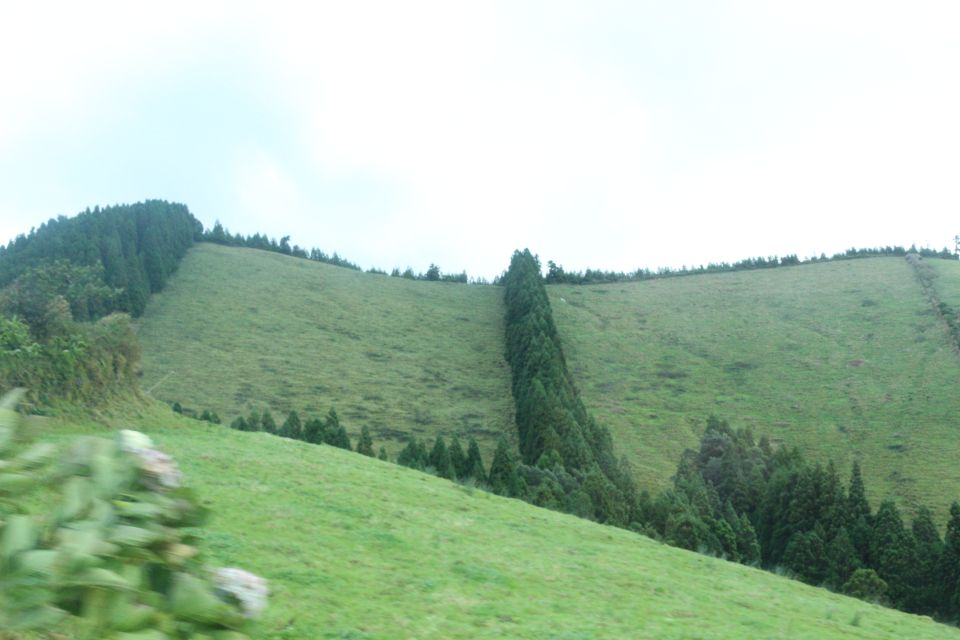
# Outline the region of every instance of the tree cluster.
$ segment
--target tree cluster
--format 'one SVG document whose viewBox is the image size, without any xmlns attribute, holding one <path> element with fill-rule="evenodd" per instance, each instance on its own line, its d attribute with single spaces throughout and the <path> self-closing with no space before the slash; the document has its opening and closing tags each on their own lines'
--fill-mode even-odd
<svg viewBox="0 0 960 640">
<path fill-rule="evenodd" d="M 354 450 L 347 432 L 334 408 L 332 407 L 324 419 L 314 417 L 302 422 L 297 411 L 291 411 L 279 427 L 268 409 L 260 413 L 253 411 L 248 417 L 240 416 L 231 421 L 230 428 L 241 431 L 262 431 L 282 437 L 303 441 L 314 444 L 324 444 L 348 450 Z M 356 448 L 358 453 L 374 457 L 374 447 L 369 428 L 365 425 L 362 429 Z"/>
<path fill-rule="evenodd" d="M 454 436 L 449 447 L 442 436 L 437 436 L 432 447 L 428 449 L 425 443 L 412 436 L 398 455 L 397 464 L 427 472 L 446 479 L 462 482 L 472 482 L 479 486 L 485 486 L 488 481 L 479 447 L 476 441 L 471 436 L 465 453 L 458 438 Z"/>
<path fill-rule="evenodd" d="M 930 510 L 922 506 L 908 525 L 893 501 L 883 501 L 875 513 L 871 508 L 858 464 L 854 464 L 849 482 L 845 486 L 833 465 L 809 464 L 798 449 L 772 449 L 764 437 L 757 443 L 749 430 L 732 430 L 726 422 L 710 417 L 697 451 L 687 450 L 680 461 L 672 488 L 644 505 L 647 532 L 671 544 L 770 569 L 780 569 L 805 582 L 890 605 L 909 612 L 930 615 L 955 623 L 960 617 L 960 504 L 954 503 L 944 537 L 940 535 Z"/>
<path fill-rule="evenodd" d="M 48 221 L 27 235 L 21 235 L 0 249 L 0 286 L 22 290 L 16 295 L 29 296 L 23 290 L 42 283 L 45 292 L 52 289 L 66 296 L 76 320 L 92 320 L 116 311 L 126 312 L 136 317 L 142 314 L 150 294 L 161 290 L 189 247 L 202 233 L 202 224 L 192 216 L 185 205 L 155 200 L 135 204 L 89 209 L 72 218 L 62 216 Z M 53 271 L 38 274 L 36 270 L 60 263 Z M 88 271 L 71 271 L 64 263 L 88 268 Z"/>
<path fill-rule="evenodd" d="M 640 516 L 637 492 L 627 461 L 615 459 L 611 435 L 588 414 L 567 368 L 537 258 L 526 250 L 515 252 L 508 270 L 502 278 L 506 311 L 506 359 L 511 369 L 519 454 L 518 460 L 504 440 L 497 449 L 490 470 L 490 484 L 496 491 L 525 499 L 538 504 L 592 518 L 598 521 L 626 527 L 637 521 Z"/>
</svg>

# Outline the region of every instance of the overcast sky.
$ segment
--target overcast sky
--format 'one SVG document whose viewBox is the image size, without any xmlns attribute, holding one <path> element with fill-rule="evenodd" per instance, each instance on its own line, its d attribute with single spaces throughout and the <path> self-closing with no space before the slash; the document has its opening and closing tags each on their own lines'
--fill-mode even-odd
<svg viewBox="0 0 960 640">
<path fill-rule="evenodd" d="M 261 3 L 25 3 L 4 7 L 0 28 L 0 242 L 56 216 L 74 214 L 89 206 L 160 198 L 185 203 L 207 227 L 218 219 L 232 231 L 292 236 L 292 243 L 338 253 L 364 266 L 425 268 L 433 261 L 446 271 L 490 277 L 504 270 L 514 248 L 526 247 L 571 269 L 677 266 L 763 255 L 832 253 L 854 245 L 951 245 L 960 225 L 960 2 L 948 1 L 660 2 L 404 2 Z"/>
</svg>

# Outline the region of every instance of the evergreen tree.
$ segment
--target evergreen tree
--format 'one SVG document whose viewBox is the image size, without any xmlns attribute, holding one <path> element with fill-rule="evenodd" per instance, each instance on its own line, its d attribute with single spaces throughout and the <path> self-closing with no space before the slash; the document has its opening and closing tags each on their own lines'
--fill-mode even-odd
<svg viewBox="0 0 960 640">
<path fill-rule="evenodd" d="M 520 497 L 520 483 L 517 470 L 517 464 L 505 438 L 501 437 L 498 442 L 491 465 L 489 475 L 489 482 L 491 490 L 500 495 L 515 497 Z"/>
<path fill-rule="evenodd" d="M 916 546 L 916 562 L 913 573 L 913 586 L 908 609 L 920 613 L 935 615 L 944 599 L 943 586 L 940 581 L 941 566 L 943 561 L 944 545 L 940 537 L 931 511 L 926 506 L 921 506 L 912 525 L 912 531 Z"/>
<path fill-rule="evenodd" d="M 277 434 L 277 426 L 269 410 L 265 409 L 260 418 L 261 429 L 266 432 L 272 434 Z"/>
<path fill-rule="evenodd" d="M 950 516 L 946 528 L 944 539 L 940 578 L 939 582 L 942 588 L 940 612 L 942 617 L 949 621 L 954 622 L 960 619 L 960 567 L 960 503 L 955 501 L 951 505 L 949 512 Z"/>
<path fill-rule="evenodd" d="M 911 575 L 916 561 L 914 540 L 912 534 L 905 529 L 899 511 L 894 503 L 890 500 L 882 502 L 875 516 L 871 540 L 870 555 L 877 573 L 888 585 L 888 595 L 894 607 L 902 607 L 909 598 L 911 587 Z"/>
<path fill-rule="evenodd" d="M 449 458 L 454 470 L 456 480 L 464 480 L 467 476 L 467 458 L 464 452 L 457 436 L 454 436 L 448 449 Z"/>
<path fill-rule="evenodd" d="M 246 421 L 247 426 L 247 430 L 254 432 L 263 430 L 261 416 L 255 410 L 251 412 Z"/>
<path fill-rule="evenodd" d="M 451 479 L 455 479 L 456 473 L 452 463 L 446 446 L 442 436 L 438 436 L 429 455 L 429 465 L 434 469 L 434 473 L 442 478 Z"/>
<path fill-rule="evenodd" d="M 859 556 L 854 548 L 846 528 L 842 526 L 827 546 L 826 557 L 828 567 L 826 583 L 835 590 L 841 589 L 850 579 L 855 571 L 862 567 Z"/>
<path fill-rule="evenodd" d="M 487 483 L 487 475 L 483 463 L 479 447 L 475 439 L 471 437 L 469 442 L 465 466 L 464 478 L 473 478 L 478 482 L 483 483 Z"/>
<path fill-rule="evenodd" d="M 172 410 L 176 413 L 181 414 L 183 414 L 183 409 L 180 403 L 178 402 L 174 402 L 172 406 Z"/>
<path fill-rule="evenodd" d="M 852 575 L 849 581 L 843 585 L 842 590 L 845 594 L 870 602 L 874 602 L 881 603 L 885 602 L 885 597 L 888 587 L 887 583 L 872 569 L 862 568 L 856 570 Z"/>
<path fill-rule="evenodd" d="M 303 437 L 301 421 L 296 411 L 290 411 L 286 419 L 280 429 L 278 433 L 279 436 L 293 439 L 302 439 Z"/>
<path fill-rule="evenodd" d="M 421 455 L 421 448 L 418 444 L 417 439 L 411 435 L 408 440 L 406 445 L 399 453 L 397 459 L 397 464 L 419 470 L 425 469 L 426 465 L 426 460 Z"/>
<path fill-rule="evenodd" d="M 246 420 L 243 416 L 239 416 L 231 423 L 230 428 L 241 431 L 247 431 L 248 429 Z"/>
<path fill-rule="evenodd" d="M 388 461 L 388 457 L 387 452 L 384 446 L 379 447 L 378 459 L 384 461 Z"/>
<path fill-rule="evenodd" d="M 332 406 L 326 417 L 324 425 L 325 443 L 334 446 L 342 446 L 342 442 L 340 439 L 340 434 L 341 426 L 337 412 Z"/>
<path fill-rule="evenodd" d="M 304 435 L 304 440 L 310 443 L 317 444 L 321 444 L 326 441 L 325 426 L 323 421 L 317 418 L 310 418 L 304 425 L 303 431 Z"/>
<path fill-rule="evenodd" d="M 373 443 L 368 425 L 364 425 L 361 430 L 361 434 L 357 444 L 357 453 L 371 457 L 375 456 Z"/>
</svg>

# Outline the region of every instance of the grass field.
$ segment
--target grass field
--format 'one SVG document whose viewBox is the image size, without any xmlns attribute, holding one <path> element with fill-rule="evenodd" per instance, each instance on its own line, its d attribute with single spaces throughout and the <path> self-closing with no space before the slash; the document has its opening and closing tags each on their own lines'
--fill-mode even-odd
<svg viewBox="0 0 960 640">
<path fill-rule="evenodd" d="M 324 416 L 332 405 L 354 440 L 364 424 L 369 425 L 377 447 L 383 444 L 394 455 L 410 432 L 431 438 L 438 434 L 477 437 L 487 461 L 500 433 L 514 434 L 509 370 L 503 358 L 503 317 L 501 288 L 406 280 L 359 272 L 272 253 L 202 243 L 191 249 L 165 291 L 153 297 L 139 325 L 144 365 L 143 388 L 165 402 L 179 401 L 186 407 L 215 410 L 225 421 L 268 406 L 279 424 L 291 409 L 305 416 Z"/>
<path fill-rule="evenodd" d="M 151 403 L 80 425 L 51 421 L 45 428 L 56 437 L 121 428 L 142 429 L 177 459 L 189 482 L 215 514 L 202 539 L 212 564 L 243 567 L 270 579 L 272 600 L 255 637 L 275 639 L 422 639 L 527 638 L 565 640 L 605 639 L 762 639 L 907 638 L 914 640 L 960 638 L 960 630 L 834 594 L 770 574 L 662 545 L 632 533 L 534 507 L 341 450 L 282 439 L 262 433 L 239 433 L 175 416 L 164 406 Z"/>
<path fill-rule="evenodd" d="M 854 460 L 861 461 L 873 502 L 890 495 L 910 505 L 922 500 L 943 514 L 952 499 L 960 499 L 960 468 L 956 464 L 960 396 L 956 392 L 960 361 L 948 344 L 946 332 L 917 285 L 910 266 L 901 258 L 874 258 L 759 271 L 706 275 L 625 284 L 547 287 L 570 367 L 589 409 L 611 429 L 618 451 L 628 454 L 644 487 L 666 484 L 683 449 L 695 445 L 707 416 L 712 413 L 784 443 L 798 445 L 817 459 L 833 458 L 845 472 Z M 960 308 L 960 263 L 933 259 L 946 300 Z"/>
</svg>

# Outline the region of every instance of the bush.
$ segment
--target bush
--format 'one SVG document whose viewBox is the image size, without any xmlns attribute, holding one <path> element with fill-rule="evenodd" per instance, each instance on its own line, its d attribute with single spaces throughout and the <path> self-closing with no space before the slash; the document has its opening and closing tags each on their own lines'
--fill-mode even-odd
<svg viewBox="0 0 960 640">
<path fill-rule="evenodd" d="M 32 443 L 23 433 L 14 406 L 22 392 L 7 393 L 0 404 L 0 628 L 14 630 L 49 630 L 68 619 L 80 638 L 131 639 L 247 638 L 242 632 L 266 604 L 266 581 L 239 569 L 212 570 L 203 563 L 191 529 L 201 526 L 208 515 L 183 482 L 174 460 L 155 448 L 148 437 L 135 431 L 121 431 L 115 439 L 79 437 L 60 452 L 50 443 Z M 43 488 L 52 492 L 56 486 L 59 503 L 52 511 L 39 512 L 28 494 Z"/>
</svg>

